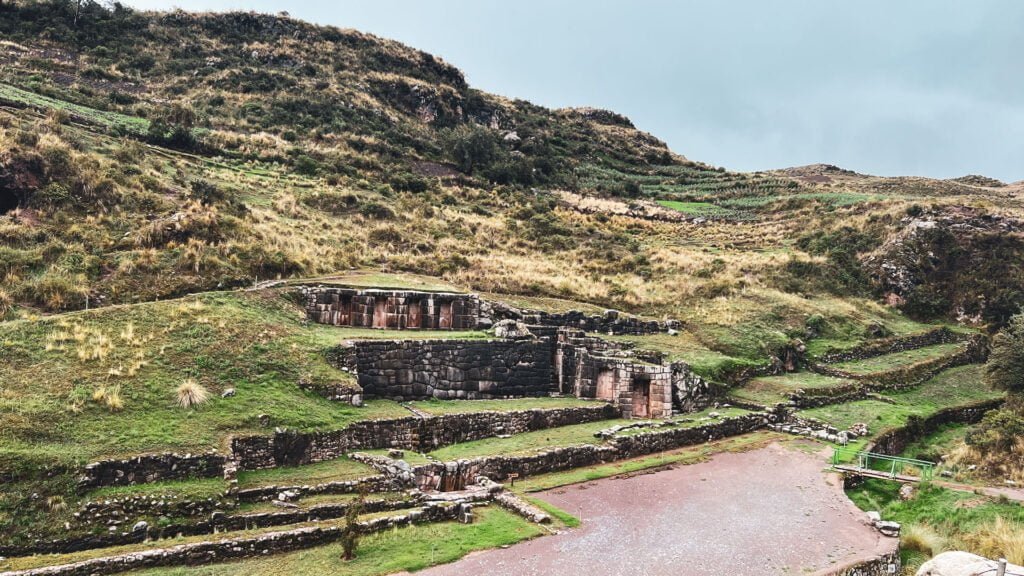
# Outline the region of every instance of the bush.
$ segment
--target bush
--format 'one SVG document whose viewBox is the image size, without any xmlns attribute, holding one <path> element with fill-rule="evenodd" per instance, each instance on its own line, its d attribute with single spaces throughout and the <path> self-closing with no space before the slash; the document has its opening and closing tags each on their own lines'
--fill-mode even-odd
<svg viewBox="0 0 1024 576">
<path fill-rule="evenodd" d="M 391 208 L 379 202 L 366 202 L 360 208 L 360 213 L 368 218 L 381 219 L 381 220 L 395 218 L 395 213 Z"/>
<path fill-rule="evenodd" d="M 1015 393 L 1024 392 L 1024 313 L 1013 316 L 1007 326 L 993 338 L 990 356 L 985 368 L 985 378 L 987 383 L 995 388 Z"/>
<path fill-rule="evenodd" d="M 491 130 L 475 124 L 468 123 L 446 131 L 441 135 L 445 151 L 451 160 L 466 174 L 472 174 L 477 170 L 490 165 L 499 156 L 499 145 L 497 137 Z"/>
</svg>

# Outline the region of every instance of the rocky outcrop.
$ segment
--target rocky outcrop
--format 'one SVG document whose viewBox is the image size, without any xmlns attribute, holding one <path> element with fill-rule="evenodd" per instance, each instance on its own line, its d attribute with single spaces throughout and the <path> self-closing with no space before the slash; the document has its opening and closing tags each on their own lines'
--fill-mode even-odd
<svg viewBox="0 0 1024 576">
<path fill-rule="evenodd" d="M 916 576 L 991 576 L 997 574 L 1000 565 L 999 561 L 989 559 L 970 553 L 962 551 L 950 551 L 941 553 L 924 563 L 916 573 Z M 1005 564 L 1006 575 L 1017 574 L 1024 574 L 1024 566 Z"/>
<path fill-rule="evenodd" d="M 904 218 L 899 231 L 862 260 L 864 267 L 878 291 L 891 304 L 900 306 L 909 313 L 920 316 L 944 315 L 971 322 L 989 321 L 1004 322 L 1024 302 L 1018 288 L 1024 281 L 1024 223 L 964 206 L 925 211 L 917 216 Z"/>
</svg>

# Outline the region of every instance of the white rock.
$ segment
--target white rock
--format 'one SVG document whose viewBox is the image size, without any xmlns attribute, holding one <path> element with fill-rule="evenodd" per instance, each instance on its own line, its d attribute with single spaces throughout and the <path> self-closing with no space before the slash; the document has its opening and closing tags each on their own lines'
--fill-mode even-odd
<svg viewBox="0 0 1024 576">
<path fill-rule="evenodd" d="M 939 554 L 930 560 L 924 563 L 916 573 L 917 576 L 994 576 L 998 568 L 998 562 L 971 553 L 960 551 L 952 551 Z M 1019 574 L 1024 573 L 1024 567 L 1008 563 L 1006 574 Z"/>
</svg>

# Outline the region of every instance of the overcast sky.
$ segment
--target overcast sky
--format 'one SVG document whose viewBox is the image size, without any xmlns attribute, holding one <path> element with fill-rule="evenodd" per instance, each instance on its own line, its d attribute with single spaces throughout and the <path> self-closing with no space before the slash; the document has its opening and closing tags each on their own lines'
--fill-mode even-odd
<svg viewBox="0 0 1024 576">
<path fill-rule="evenodd" d="M 1024 180 L 1024 2 L 1017 0 L 857 0 L 706 0 L 702 2 L 674 0 L 365 0 L 358 2 L 339 0 L 127 0 L 134 7 L 152 9 L 288 11 L 295 18 L 352 28 L 399 40 L 439 56 L 463 70 L 474 87 L 552 107 L 589 105 L 619 111 L 687 157 L 736 170 L 758 170 L 824 162 L 871 174 L 952 177 L 976 172 L 1009 181 Z"/>
</svg>

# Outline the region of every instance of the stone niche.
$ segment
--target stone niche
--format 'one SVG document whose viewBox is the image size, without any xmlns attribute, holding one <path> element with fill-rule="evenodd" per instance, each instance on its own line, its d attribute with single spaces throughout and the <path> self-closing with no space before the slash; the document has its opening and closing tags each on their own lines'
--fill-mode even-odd
<svg viewBox="0 0 1024 576">
<path fill-rule="evenodd" d="M 337 287 L 318 286 L 301 288 L 301 292 L 304 298 L 307 316 L 312 321 L 323 324 L 384 329 L 472 330 L 478 327 L 480 314 L 480 300 L 473 294 L 367 289 L 363 290 Z"/>
<path fill-rule="evenodd" d="M 673 366 L 640 362 L 632 353 L 613 343 L 586 336 L 577 331 L 563 329 L 558 332 L 558 342 L 554 357 L 553 375 L 554 385 L 558 392 L 582 398 L 594 398 L 609 401 L 618 407 L 625 418 L 665 418 L 672 415 L 674 374 Z"/>
</svg>

